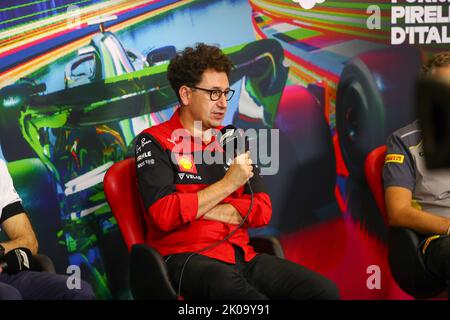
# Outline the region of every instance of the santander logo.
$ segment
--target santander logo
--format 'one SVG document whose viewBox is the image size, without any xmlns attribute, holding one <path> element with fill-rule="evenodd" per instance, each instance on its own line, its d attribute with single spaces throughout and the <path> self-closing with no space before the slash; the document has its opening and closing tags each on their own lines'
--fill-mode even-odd
<svg viewBox="0 0 450 320">
<path fill-rule="evenodd" d="M 307 10 L 311 9 L 317 4 L 325 2 L 325 0 L 293 0 L 293 2 L 298 3 L 299 3 L 302 8 Z"/>
</svg>

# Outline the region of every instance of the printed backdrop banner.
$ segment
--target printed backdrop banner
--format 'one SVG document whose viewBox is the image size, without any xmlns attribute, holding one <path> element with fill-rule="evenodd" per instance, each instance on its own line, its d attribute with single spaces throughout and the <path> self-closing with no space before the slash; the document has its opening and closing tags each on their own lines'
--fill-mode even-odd
<svg viewBox="0 0 450 320">
<path fill-rule="evenodd" d="M 273 217 L 269 227 L 251 232 L 278 236 L 288 258 L 321 273 L 337 282 L 343 299 L 410 299 L 393 281 L 387 262 L 387 225 L 364 180 L 364 161 L 369 152 L 385 143 L 387 135 L 415 119 L 413 86 L 424 57 L 447 48 L 446 19 L 449 6 L 395 1 L 267 0 L 143 0 L 23 1 L 0 1 L 0 157 L 6 161 L 38 236 L 41 251 L 51 257 L 60 273 L 65 273 L 69 265 L 79 265 L 83 278 L 91 283 L 99 299 L 129 298 L 127 282 L 128 256 L 119 228 L 105 199 L 103 177 L 112 164 L 134 155 L 134 138 L 145 128 L 168 120 L 177 106 L 177 99 L 166 78 L 168 62 L 179 51 L 198 42 L 219 45 L 235 64 L 229 83 L 236 92 L 229 104 L 224 123 L 247 129 L 278 129 L 277 156 L 270 154 L 272 173 L 264 177 L 272 199 Z M 415 9 L 415 20 L 410 20 L 413 7 L 433 6 L 426 10 Z"/>
</svg>

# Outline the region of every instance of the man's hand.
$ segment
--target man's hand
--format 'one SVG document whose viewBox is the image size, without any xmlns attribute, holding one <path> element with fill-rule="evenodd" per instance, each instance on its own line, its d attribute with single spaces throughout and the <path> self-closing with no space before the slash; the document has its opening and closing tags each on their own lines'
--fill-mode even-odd
<svg viewBox="0 0 450 320">
<path fill-rule="evenodd" d="M 226 173 L 223 179 L 234 186 L 236 189 L 243 185 L 253 176 L 253 172 L 252 161 L 250 157 L 250 151 L 248 151 L 240 155 L 235 158 L 232 163 L 230 167 Z"/>
<path fill-rule="evenodd" d="M 232 205 L 228 204 L 219 204 L 205 214 L 203 218 L 207 220 L 212 220 L 221 222 L 234 225 L 238 225 L 242 223 L 243 218 L 239 213 Z"/>
</svg>

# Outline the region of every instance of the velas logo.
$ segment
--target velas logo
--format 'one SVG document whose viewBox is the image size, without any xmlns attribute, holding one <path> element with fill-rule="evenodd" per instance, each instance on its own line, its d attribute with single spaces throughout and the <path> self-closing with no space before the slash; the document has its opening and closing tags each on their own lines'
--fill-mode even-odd
<svg viewBox="0 0 450 320">
<path fill-rule="evenodd" d="M 181 181 L 182 180 L 185 178 L 191 180 L 200 180 L 201 182 L 202 178 L 202 177 L 198 175 L 185 173 L 178 173 L 178 175 Z"/>
<path fill-rule="evenodd" d="M 176 155 L 177 162 L 179 167 L 180 171 L 192 173 L 198 174 L 197 173 L 196 167 L 191 155 Z"/>
<path fill-rule="evenodd" d="M 293 0 L 293 2 L 298 3 L 299 3 L 302 8 L 307 10 L 311 9 L 317 4 L 325 2 L 325 0 Z"/>
</svg>

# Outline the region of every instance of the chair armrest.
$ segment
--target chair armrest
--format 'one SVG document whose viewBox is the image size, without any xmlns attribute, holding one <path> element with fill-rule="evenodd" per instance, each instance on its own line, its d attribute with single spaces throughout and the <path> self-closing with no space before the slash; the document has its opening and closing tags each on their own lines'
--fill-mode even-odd
<svg viewBox="0 0 450 320">
<path fill-rule="evenodd" d="M 256 252 L 261 253 L 265 253 L 273 255 L 278 257 L 284 259 L 285 256 L 284 253 L 282 246 L 280 242 L 276 237 L 272 236 L 259 235 L 257 236 L 252 236 L 250 239 L 250 245 L 254 248 Z"/>
<path fill-rule="evenodd" d="M 48 256 L 42 254 L 38 254 L 33 256 L 33 262 L 34 264 L 32 269 L 35 271 L 40 271 L 52 273 L 56 273 L 54 265 L 52 261 Z"/>
<path fill-rule="evenodd" d="M 149 246 L 144 244 L 136 244 L 131 247 L 130 262 L 130 284 L 133 297 L 138 300 L 177 300 L 177 294 L 171 283 L 165 262 L 157 251 Z"/>
</svg>

